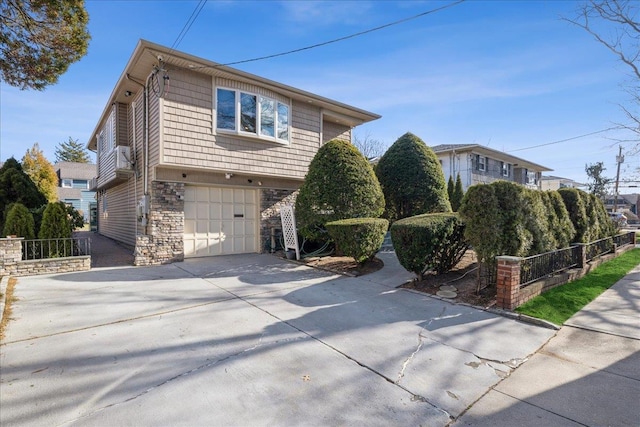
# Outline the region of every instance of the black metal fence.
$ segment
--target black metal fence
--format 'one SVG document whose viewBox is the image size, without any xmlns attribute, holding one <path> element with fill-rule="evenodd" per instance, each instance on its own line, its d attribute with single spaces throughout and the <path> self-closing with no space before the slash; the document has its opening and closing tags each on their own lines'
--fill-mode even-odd
<svg viewBox="0 0 640 427">
<path fill-rule="evenodd" d="M 527 257 L 521 260 L 520 282 L 522 286 L 533 282 L 556 273 L 578 265 L 580 254 L 580 247 L 576 246 Z"/>
<path fill-rule="evenodd" d="M 589 261 L 599 256 L 612 252 L 614 249 L 614 239 L 611 237 L 602 239 L 587 243 L 585 246 L 586 260 Z"/>
<path fill-rule="evenodd" d="M 91 254 L 91 246 L 90 238 L 61 238 L 57 239 L 40 239 L 24 240 L 22 246 L 22 260 L 32 260 L 52 258 L 82 256 Z"/>
<path fill-rule="evenodd" d="M 626 245 L 631 244 L 634 242 L 634 237 L 635 231 L 634 231 L 626 233 L 617 235 L 613 237 L 613 241 L 616 246 L 619 247 Z"/>
</svg>

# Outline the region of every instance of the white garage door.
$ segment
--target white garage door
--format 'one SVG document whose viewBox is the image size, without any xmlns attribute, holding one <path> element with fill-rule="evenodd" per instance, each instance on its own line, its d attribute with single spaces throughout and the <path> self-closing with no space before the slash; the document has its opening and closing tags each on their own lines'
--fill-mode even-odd
<svg viewBox="0 0 640 427">
<path fill-rule="evenodd" d="M 213 187 L 185 186 L 185 210 L 184 251 L 185 257 L 206 256 L 258 252 L 258 221 L 257 190 Z"/>
</svg>

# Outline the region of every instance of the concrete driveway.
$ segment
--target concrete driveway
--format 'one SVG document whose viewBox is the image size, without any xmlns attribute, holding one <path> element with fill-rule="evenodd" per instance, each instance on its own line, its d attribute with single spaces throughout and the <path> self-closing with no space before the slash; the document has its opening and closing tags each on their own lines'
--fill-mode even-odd
<svg viewBox="0 0 640 427">
<path fill-rule="evenodd" d="M 20 278 L 15 289 L 12 320 L 0 349 L 0 425 L 133 425 L 365 425 L 445 426 L 551 338 L 555 331 L 521 323 L 473 308 L 453 304 L 396 287 L 408 277 L 392 254 L 382 254 L 387 266 L 379 272 L 359 278 L 337 276 L 266 255 L 248 255 L 189 260 L 167 266 L 97 269 L 89 272 Z"/>
</svg>

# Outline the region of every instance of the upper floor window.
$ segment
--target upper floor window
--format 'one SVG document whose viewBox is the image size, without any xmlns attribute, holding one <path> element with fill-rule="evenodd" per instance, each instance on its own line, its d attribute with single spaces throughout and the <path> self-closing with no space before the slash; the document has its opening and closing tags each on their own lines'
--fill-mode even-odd
<svg viewBox="0 0 640 427">
<path fill-rule="evenodd" d="M 110 152 L 114 149 L 115 145 L 115 134 L 114 130 L 115 124 L 115 105 L 111 111 L 102 129 L 98 135 L 98 144 L 99 153 L 105 154 Z"/>
<path fill-rule="evenodd" d="M 263 139 L 289 142 L 289 106 L 276 100 L 260 95 L 230 89 L 218 88 L 216 92 L 216 128 L 219 130 L 233 132 L 243 135 L 254 135 Z"/>
<path fill-rule="evenodd" d="M 62 179 L 61 187 L 66 188 L 72 188 L 73 184 L 73 180 L 71 179 Z"/>
<path fill-rule="evenodd" d="M 538 185 L 537 184 L 537 173 L 534 171 L 526 170 L 526 184 Z"/>
<path fill-rule="evenodd" d="M 487 159 L 485 156 L 477 155 L 476 156 L 477 169 L 480 171 L 486 171 L 487 165 Z"/>
<path fill-rule="evenodd" d="M 511 176 L 510 175 L 511 168 L 511 164 L 503 162 L 501 162 L 501 166 L 502 176 L 507 177 Z"/>
</svg>

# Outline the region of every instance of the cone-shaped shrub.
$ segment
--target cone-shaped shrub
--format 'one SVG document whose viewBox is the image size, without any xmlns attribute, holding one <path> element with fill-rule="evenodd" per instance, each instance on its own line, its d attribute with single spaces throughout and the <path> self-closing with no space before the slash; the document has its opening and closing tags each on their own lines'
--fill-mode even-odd
<svg viewBox="0 0 640 427">
<path fill-rule="evenodd" d="M 29 211 L 22 203 L 14 203 L 9 207 L 3 231 L 3 236 L 13 235 L 27 239 L 32 239 L 36 236 L 34 230 L 35 228 L 33 215 Z"/>
<path fill-rule="evenodd" d="M 325 226 L 327 222 L 351 218 L 378 218 L 384 211 L 384 196 L 369 161 L 350 142 L 341 140 L 331 140 L 320 148 L 311 163 L 303 184 L 296 199 L 296 220 L 298 224 L 300 234 L 311 240 L 328 240 Z"/>
<path fill-rule="evenodd" d="M 386 204 L 385 216 L 392 221 L 425 213 L 442 212 L 451 212 L 451 206 L 448 199 L 446 182 L 437 157 L 433 151 L 418 137 L 410 133 L 406 133 L 395 142 L 380 159 L 376 168 L 376 172 L 384 193 Z"/>
<path fill-rule="evenodd" d="M 71 227 L 67 213 L 66 205 L 62 202 L 57 202 L 53 203 L 49 203 L 44 211 L 41 225 L 38 237 L 41 239 L 65 239 L 71 237 Z M 70 256 L 72 251 L 72 246 L 70 241 L 60 240 L 51 240 L 47 242 L 43 242 L 43 253 L 45 257 L 57 257 Z"/>
</svg>

